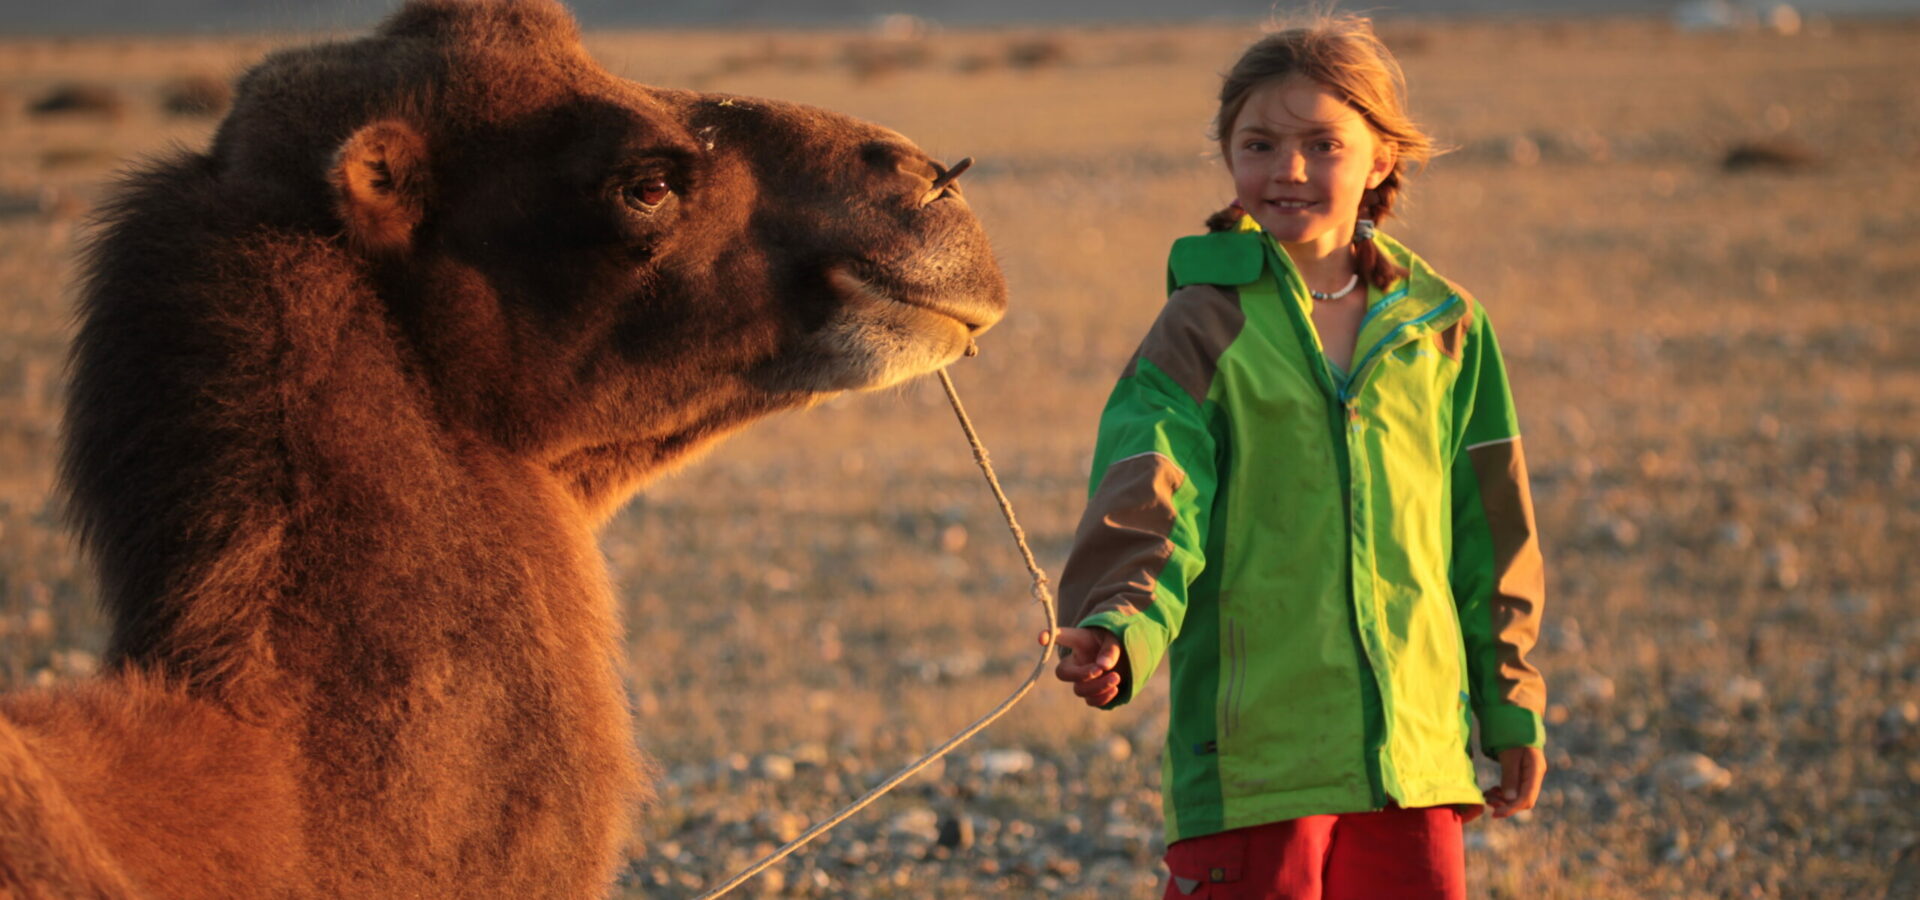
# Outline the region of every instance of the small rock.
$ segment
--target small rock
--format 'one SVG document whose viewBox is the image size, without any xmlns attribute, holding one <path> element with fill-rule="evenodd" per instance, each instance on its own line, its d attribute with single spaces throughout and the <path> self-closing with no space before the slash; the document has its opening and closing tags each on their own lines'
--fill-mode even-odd
<svg viewBox="0 0 1920 900">
<path fill-rule="evenodd" d="M 957 554 L 963 551 L 968 543 L 968 532 L 965 526 L 954 522 L 941 531 L 939 543 L 942 551 L 951 554 Z"/>
<path fill-rule="evenodd" d="M 1571 617 L 1564 617 L 1555 623 L 1551 623 L 1551 643 L 1562 652 L 1571 653 L 1583 653 L 1586 648 L 1583 632 L 1579 621 Z"/>
<path fill-rule="evenodd" d="M 1734 675 L 1723 687 L 1721 694 L 1722 705 L 1736 710 L 1758 705 L 1766 699 L 1766 686 L 1758 680 L 1746 675 Z"/>
<path fill-rule="evenodd" d="M 931 809 L 917 808 L 897 814 L 887 825 L 888 835 L 905 837 L 929 843 L 937 842 L 940 836 L 940 824 L 938 815 Z"/>
<path fill-rule="evenodd" d="M 1595 673 L 1587 673 L 1575 679 L 1572 689 L 1572 693 L 1578 702 L 1591 705 L 1602 705 L 1613 702 L 1616 692 L 1616 688 L 1612 678 Z"/>
<path fill-rule="evenodd" d="M 786 811 L 769 811 L 757 814 L 752 821 L 752 830 L 755 837 L 784 844 L 793 840 L 805 832 L 810 824 L 806 817 L 798 813 Z"/>
<path fill-rule="evenodd" d="M 764 754 L 754 761 L 754 771 L 760 778 L 775 782 L 791 781 L 795 773 L 795 764 L 793 760 L 777 754 Z"/>
<path fill-rule="evenodd" d="M 1509 161 L 1518 166 L 1531 166 L 1537 164 L 1541 158 L 1541 149 L 1538 143 L 1529 137 L 1522 135 L 1509 137 L 1506 148 L 1506 154 Z"/>
<path fill-rule="evenodd" d="M 975 766 L 989 778 L 999 778 L 1026 772 L 1034 768 L 1035 758 L 1030 752 L 1019 749 L 1007 749 L 1003 750 L 990 750 L 975 756 Z"/>
<path fill-rule="evenodd" d="M 1046 871 L 1070 882 L 1078 880 L 1082 870 L 1081 862 L 1070 857 L 1051 855 L 1045 860 L 1044 867 Z"/>
<path fill-rule="evenodd" d="M 1743 522 L 1737 521 L 1729 521 L 1722 524 L 1717 531 L 1716 536 L 1720 543 L 1737 550 L 1743 550 L 1752 545 L 1753 534 L 1751 528 Z"/>
<path fill-rule="evenodd" d="M 984 670 L 988 661 L 986 656 L 982 651 L 970 648 L 940 659 L 937 664 L 940 675 L 950 679 L 958 679 L 976 676 Z"/>
<path fill-rule="evenodd" d="M 1603 533 L 1610 542 L 1615 546 L 1622 549 L 1630 548 L 1636 545 L 1640 536 L 1640 531 L 1637 525 L 1629 519 L 1622 517 L 1612 517 L 1603 525 Z"/>
<path fill-rule="evenodd" d="M 1684 830 L 1675 829 L 1660 840 L 1656 848 L 1656 853 L 1662 862 L 1670 865 L 1684 862 L 1690 855 L 1691 839 Z"/>
<path fill-rule="evenodd" d="M 71 678 L 78 678 L 93 675 L 98 668 L 99 662 L 97 657 L 85 650 L 74 649 L 62 651 L 56 651 L 51 654 L 52 665 L 61 675 Z"/>
<path fill-rule="evenodd" d="M 1892 704 L 1883 712 L 1878 721 L 1876 742 L 1882 750 L 1889 750 L 1903 746 L 1920 736 L 1920 705 L 1911 700 Z"/>
<path fill-rule="evenodd" d="M 1769 579 L 1775 586 L 1787 590 L 1795 588 L 1801 581 L 1800 555 L 1796 546 L 1788 541 L 1780 541 L 1768 550 L 1766 557 Z"/>
<path fill-rule="evenodd" d="M 793 747 L 789 755 L 796 765 L 815 767 L 823 767 L 829 762 L 830 754 L 826 746 L 819 742 L 807 742 Z"/>
<path fill-rule="evenodd" d="M 1099 754 L 1112 761 L 1121 762 L 1128 760 L 1133 756 L 1133 745 L 1125 736 L 1117 734 L 1111 734 L 1098 741 Z"/>
<path fill-rule="evenodd" d="M 964 814 L 947 815 L 940 821 L 937 841 L 940 846 L 958 850 L 966 850 L 973 846 L 975 838 L 974 826 L 970 817 Z"/>
<path fill-rule="evenodd" d="M 1856 617 L 1871 615 L 1877 610 L 1878 600 L 1873 594 L 1854 591 L 1845 591 L 1834 597 L 1833 608 L 1846 615 Z"/>
<path fill-rule="evenodd" d="M 1567 407 L 1560 412 L 1557 418 L 1557 422 L 1562 434 L 1571 445 L 1577 447 L 1586 447 L 1592 444 L 1594 434 L 1592 428 L 1584 414 L 1577 407 Z"/>
<path fill-rule="evenodd" d="M 1718 765 L 1714 760 L 1700 753 L 1680 753 L 1663 760 L 1656 768 L 1655 775 L 1662 782 L 1687 792 L 1718 791 L 1731 785 L 1734 777 L 1730 771 Z"/>
</svg>

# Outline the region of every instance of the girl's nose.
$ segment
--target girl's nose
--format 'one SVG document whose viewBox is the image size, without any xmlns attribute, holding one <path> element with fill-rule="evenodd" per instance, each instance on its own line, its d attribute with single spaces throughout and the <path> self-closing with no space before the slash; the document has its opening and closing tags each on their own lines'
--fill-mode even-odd
<svg viewBox="0 0 1920 900">
<path fill-rule="evenodd" d="M 1277 173 L 1281 180 L 1291 183 L 1302 183 L 1306 181 L 1306 165 L 1304 155 L 1296 151 L 1283 153 Z"/>
</svg>

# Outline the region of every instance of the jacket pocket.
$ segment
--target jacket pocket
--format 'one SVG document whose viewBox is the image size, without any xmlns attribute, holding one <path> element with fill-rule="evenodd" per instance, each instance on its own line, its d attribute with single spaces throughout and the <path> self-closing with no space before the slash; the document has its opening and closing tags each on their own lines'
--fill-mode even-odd
<svg viewBox="0 0 1920 900">
<path fill-rule="evenodd" d="M 1237 829 L 1174 842 L 1169 848 L 1164 859 L 1171 875 L 1166 897 L 1182 900 L 1231 900 L 1246 896 L 1247 883 L 1242 880 L 1248 837 Z"/>
<path fill-rule="evenodd" d="M 1246 652 L 1246 630 L 1234 616 L 1223 616 L 1221 666 L 1220 710 L 1218 732 L 1223 743 L 1231 740 L 1239 730 L 1242 699 L 1245 691 L 1247 657 Z"/>
</svg>

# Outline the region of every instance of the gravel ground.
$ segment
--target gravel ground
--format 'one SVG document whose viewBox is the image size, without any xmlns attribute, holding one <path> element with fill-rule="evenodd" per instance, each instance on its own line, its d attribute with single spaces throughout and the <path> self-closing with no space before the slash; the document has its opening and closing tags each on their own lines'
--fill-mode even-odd
<svg viewBox="0 0 1920 900">
<path fill-rule="evenodd" d="M 1677 31 L 1660 21 L 1388 23 L 1409 75 L 1415 113 L 1454 151 L 1417 181 L 1405 219 L 1388 227 L 1483 300 L 1496 319 L 1517 390 L 1550 576 L 1547 627 L 1537 653 L 1551 687 L 1549 773 L 1540 809 L 1526 818 L 1468 826 L 1469 873 L 1476 897 L 1920 897 L 1920 602 L 1920 477 L 1920 256 L 1919 30 L 1911 21 L 1807 22 L 1798 33 Z M 991 706 L 1031 668 L 1037 624 L 1022 570 L 935 385 L 926 382 L 769 421 L 653 487 L 606 527 L 602 545 L 625 596 L 638 738 L 660 778 L 620 887 L 625 896 L 690 897 L 864 790 Z M 1250 28 L 949 31 L 924 41 L 845 33 L 593 35 L 590 47 L 639 80 L 814 101 L 895 126 L 944 158 L 979 157 L 966 188 L 1006 264 L 1015 308 L 955 374 L 1042 560 L 1057 573 L 1083 500 L 1094 420 L 1112 378 L 1154 314 L 1166 242 L 1192 229 L 1228 189 L 1203 135 L 1215 79 Z M 0 684 L 84 677 L 104 637 L 90 582 L 58 528 L 51 486 L 72 253 L 85 210 L 119 159 L 206 137 L 212 121 L 162 112 L 162 87 L 183 77 L 234 71 L 279 39 L 7 41 L 0 57 L 0 466 Z M 1123 711 L 1093 713 L 1048 681 L 1002 722 L 743 891 L 791 897 L 1157 897 L 1163 685 Z M 119 94 L 113 113 L 32 117 L 31 103 L 70 82 L 100 82 Z"/>
</svg>

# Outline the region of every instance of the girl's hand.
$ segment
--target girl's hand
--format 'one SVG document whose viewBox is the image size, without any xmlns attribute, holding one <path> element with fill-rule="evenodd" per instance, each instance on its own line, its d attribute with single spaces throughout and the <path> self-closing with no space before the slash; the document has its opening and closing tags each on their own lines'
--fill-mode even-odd
<svg viewBox="0 0 1920 900">
<path fill-rule="evenodd" d="M 1106 706 L 1118 696 L 1127 671 L 1123 650 L 1116 636 L 1105 629 L 1068 627 L 1058 629 L 1057 644 L 1069 653 L 1056 667 L 1056 678 L 1073 684 L 1074 693 L 1096 709 Z M 1047 643 L 1047 635 L 1043 634 L 1039 638 L 1043 646 Z"/>
<path fill-rule="evenodd" d="M 1546 768 L 1544 753 L 1540 748 L 1518 747 L 1501 751 L 1499 757 L 1502 773 L 1501 785 L 1485 790 L 1486 802 L 1492 807 L 1494 819 L 1504 818 L 1533 808 L 1538 798 Z"/>
</svg>

